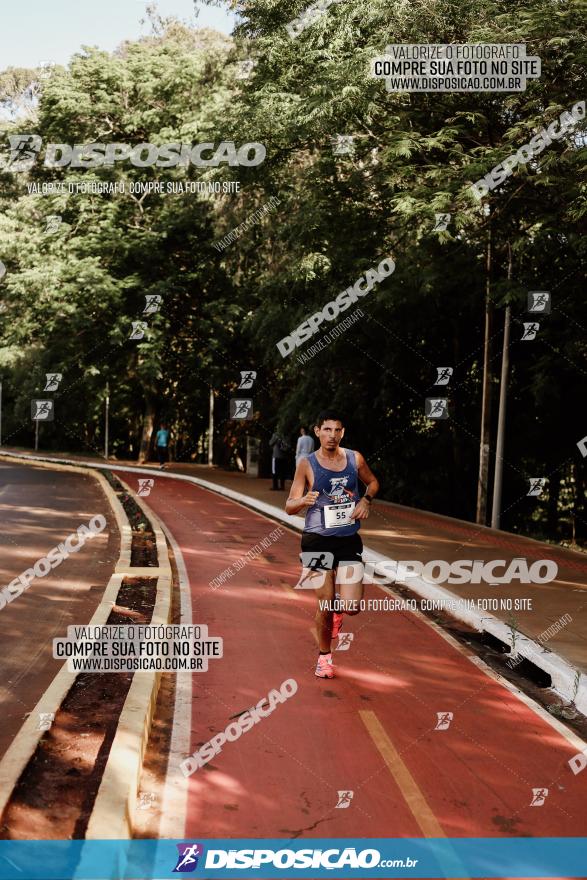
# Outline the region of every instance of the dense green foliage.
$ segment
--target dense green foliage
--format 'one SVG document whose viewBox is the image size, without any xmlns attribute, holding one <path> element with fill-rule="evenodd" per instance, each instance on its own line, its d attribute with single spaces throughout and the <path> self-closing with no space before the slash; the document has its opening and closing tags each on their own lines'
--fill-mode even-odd
<svg viewBox="0 0 587 880">
<path fill-rule="evenodd" d="M 21 108 L 4 131 L 38 133 L 45 143 L 262 142 L 268 153 L 262 166 L 207 169 L 134 168 L 127 162 L 99 169 L 49 169 L 37 163 L 29 173 L 1 173 L 0 257 L 8 271 L 1 284 L 0 376 L 4 389 L 3 444 L 31 445 L 30 399 L 42 395 L 46 372 L 63 372 L 53 424 L 41 427 L 41 446 L 99 453 L 103 450 L 103 409 L 107 382 L 111 393 L 111 447 L 119 456 L 137 456 L 158 419 L 169 419 L 180 458 L 190 460 L 204 451 L 210 385 L 216 394 L 216 459 L 233 464 L 248 432 L 266 444 L 276 426 L 291 438 L 325 406 L 339 407 L 347 419 L 347 443 L 367 454 L 389 500 L 474 519 L 477 488 L 486 290 L 493 315 L 490 356 L 493 379 L 492 436 L 495 432 L 504 304 L 512 307 L 511 363 L 504 473 L 504 527 L 565 540 L 585 535 L 584 464 L 575 444 L 587 433 L 582 404 L 587 306 L 581 293 L 584 259 L 584 135 L 569 134 L 513 174 L 479 205 L 469 186 L 575 103 L 586 97 L 582 5 L 574 0 L 400 0 L 349 0 L 334 5 L 294 40 L 283 27 L 306 7 L 306 0 L 244 0 L 233 4 L 241 17 L 233 39 L 153 16 L 153 37 L 124 45 L 112 55 L 88 48 L 38 80 L 39 101 Z M 369 72 L 370 61 L 392 43 L 522 43 L 542 60 L 542 76 L 520 93 L 389 93 Z M 394 257 L 396 271 L 358 303 L 366 316 L 303 364 L 297 358 L 321 333 L 284 359 L 275 344 L 386 256 Z M 126 181 L 240 180 L 240 193 L 207 197 L 193 194 L 29 195 L 31 182 Z M 534 341 L 521 341 L 528 290 L 551 290 L 554 305 Z M 255 369 L 254 419 L 240 424 L 227 418 L 241 370 Z M 424 418 L 424 398 L 435 395 L 436 367 L 453 366 L 448 421 Z M 163 303 L 143 341 L 128 340 L 132 322 L 140 320 L 147 294 L 161 294 Z M 213 245 L 275 196 L 280 204 L 221 251 Z M 0 78 L 0 101 L 17 103 L 31 72 L 7 71 Z M 549 478 L 541 499 L 526 497 L 531 476 Z M 337 155 L 332 139 L 352 135 L 354 151 Z M 433 232 L 437 211 L 452 214 L 447 231 Z M 63 217 L 56 233 L 45 232 L 49 215 Z M 249 77 L 242 77 L 242 61 L 255 62 Z"/>
</svg>

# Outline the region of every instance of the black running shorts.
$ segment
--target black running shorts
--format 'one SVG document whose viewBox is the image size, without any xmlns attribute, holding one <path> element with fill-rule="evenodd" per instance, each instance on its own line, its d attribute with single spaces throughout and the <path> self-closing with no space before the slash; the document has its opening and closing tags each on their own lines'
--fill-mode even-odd
<svg viewBox="0 0 587 880">
<path fill-rule="evenodd" d="M 302 532 L 301 550 L 305 557 L 300 557 L 303 566 L 317 570 L 330 570 L 343 563 L 356 562 L 362 562 L 363 543 L 359 533 L 347 536 L 323 536 L 316 533 Z M 332 554 L 332 557 L 328 556 L 322 556 L 322 554 Z M 308 559 L 310 552 L 312 556 Z"/>
</svg>

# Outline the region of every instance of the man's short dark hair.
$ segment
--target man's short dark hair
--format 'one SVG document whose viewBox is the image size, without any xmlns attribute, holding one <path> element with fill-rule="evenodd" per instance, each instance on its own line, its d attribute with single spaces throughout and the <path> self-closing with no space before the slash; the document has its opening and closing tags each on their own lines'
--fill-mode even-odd
<svg viewBox="0 0 587 880">
<path fill-rule="evenodd" d="M 334 410 L 322 410 L 319 414 L 316 420 L 315 426 L 320 428 L 325 421 L 339 421 L 344 428 L 344 421 L 340 413 Z"/>
</svg>

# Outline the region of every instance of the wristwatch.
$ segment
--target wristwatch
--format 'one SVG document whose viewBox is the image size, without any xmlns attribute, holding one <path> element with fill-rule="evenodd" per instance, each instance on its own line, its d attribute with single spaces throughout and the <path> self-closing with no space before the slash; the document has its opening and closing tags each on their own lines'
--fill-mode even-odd
<svg viewBox="0 0 587 880">
<path fill-rule="evenodd" d="M 366 494 L 363 497 L 363 499 L 367 501 L 370 505 L 371 504 L 373 499 L 372 498 L 368 493 L 364 493 Z"/>
</svg>

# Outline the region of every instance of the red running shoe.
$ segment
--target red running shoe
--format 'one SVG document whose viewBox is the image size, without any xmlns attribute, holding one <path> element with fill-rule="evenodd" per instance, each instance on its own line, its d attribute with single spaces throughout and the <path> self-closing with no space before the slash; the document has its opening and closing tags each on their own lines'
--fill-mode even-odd
<svg viewBox="0 0 587 880">
<path fill-rule="evenodd" d="M 331 654 L 319 655 L 315 672 L 315 675 L 320 678 L 325 678 L 332 679 L 334 676 L 334 669 Z"/>
</svg>

